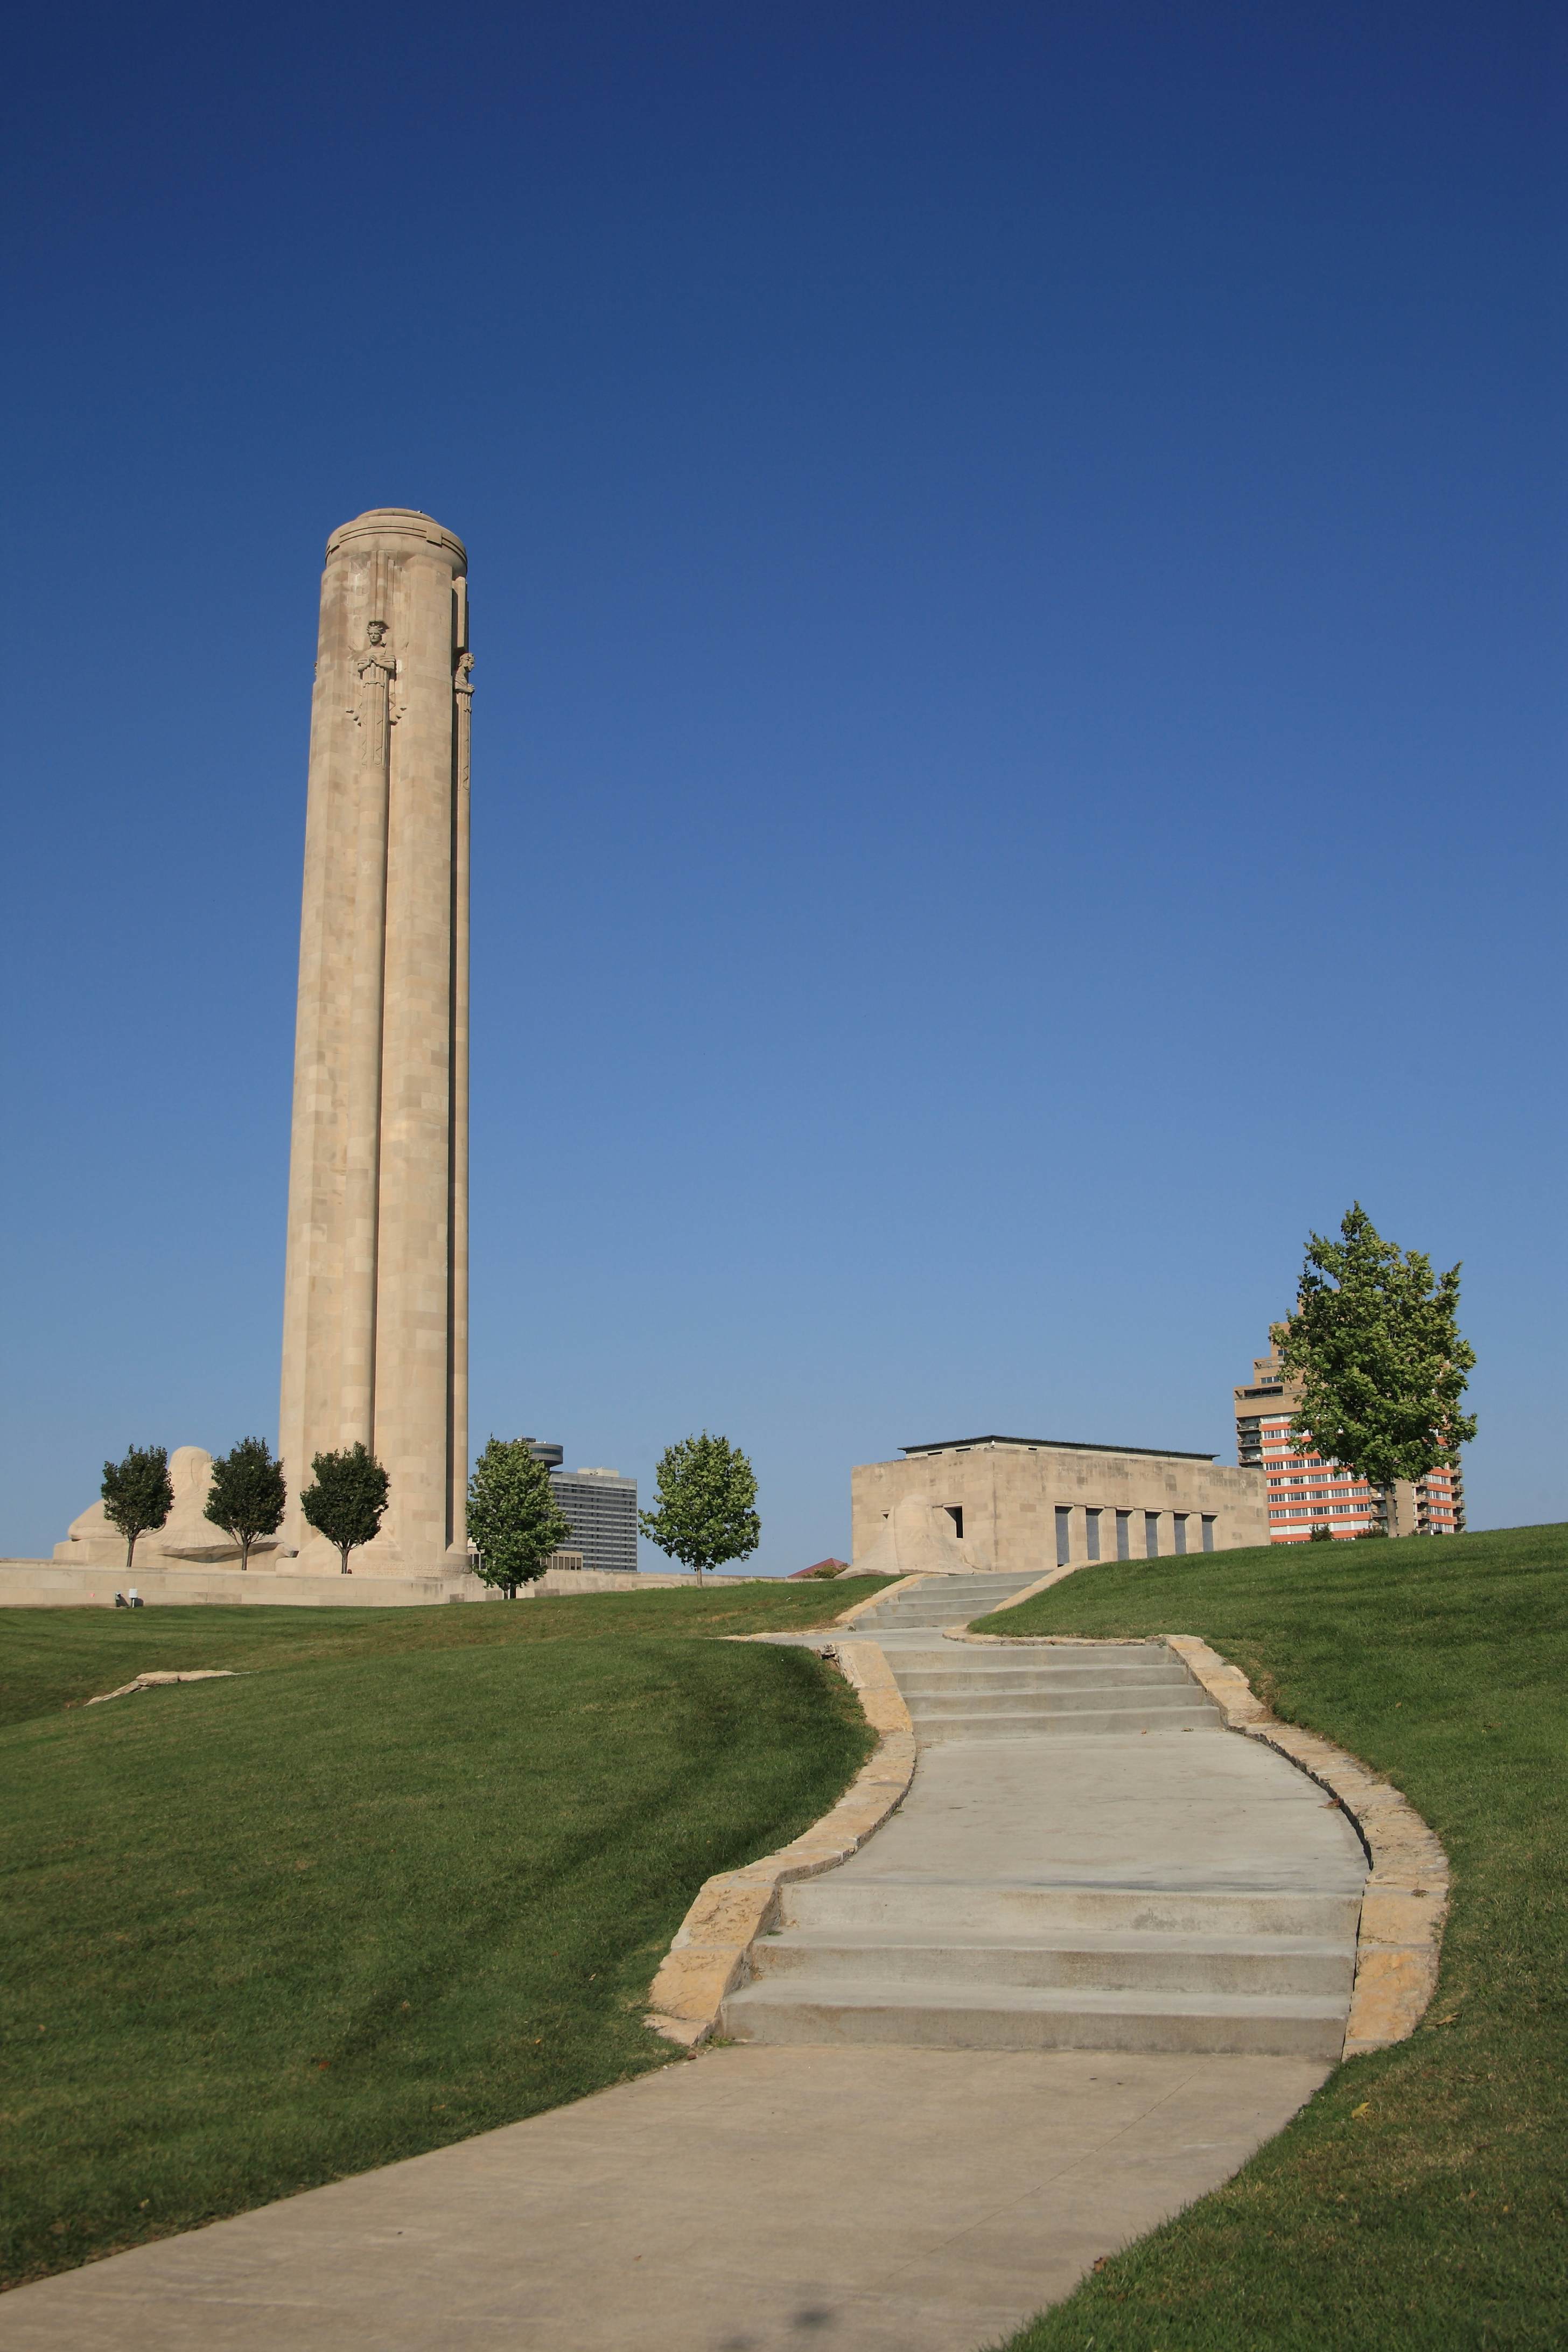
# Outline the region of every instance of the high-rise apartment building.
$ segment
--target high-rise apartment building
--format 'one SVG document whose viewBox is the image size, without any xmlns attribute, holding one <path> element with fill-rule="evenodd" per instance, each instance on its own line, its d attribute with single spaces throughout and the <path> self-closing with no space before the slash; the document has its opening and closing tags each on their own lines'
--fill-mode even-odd
<svg viewBox="0 0 1568 2352">
<path fill-rule="evenodd" d="M 583 1468 L 569 1474 L 563 1469 L 563 1449 L 560 1444 L 523 1439 L 533 1457 L 548 1465 L 557 1505 L 573 1527 L 572 1551 L 555 1555 L 557 1564 L 622 1573 L 636 1572 L 637 1528 L 637 1482 L 608 1468 Z"/>
<path fill-rule="evenodd" d="M 1239 1465 L 1261 1469 L 1265 1475 L 1270 1544 L 1310 1541 L 1314 1528 L 1326 1525 L 1334 1538 L 1352 1538 L 1381 1526 L 1391 1535 L 1462 1533 L 1465 1524 L 1461 1471 L 1436 1468 L 1419 1482 L 1397 1481 L 1392 1488 L 1378 1488 L 1348 1469 L 1312 1452 L 1300 1452 L 1289 1428 L 1300 1394 L 1300 1382 L 1286 1381 L 1276 1350 L 1254 1361 L 1253 1382 L 1234 1390 Z"/>
<path fill-rule="evenodd" d="M 627 1573 L 637 1572 L 637 1507 L 636 1480 L 609 1468 L 582 1468 L 571 1473 L 553 1468 L 550 1478 L 560 1508 L 572 1525 L 574 1547 L 582 1552 L 584 1569 Z"/>
</svg>

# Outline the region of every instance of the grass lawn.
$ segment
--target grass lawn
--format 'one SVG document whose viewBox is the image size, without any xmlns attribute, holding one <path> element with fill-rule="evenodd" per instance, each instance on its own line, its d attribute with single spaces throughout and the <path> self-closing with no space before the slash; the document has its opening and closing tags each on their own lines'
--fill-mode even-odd
<svg viewBox="0 0 1568 2352">
<path fill-rule="evenodd" d="M 715 1634 L 823 1622 L 877 1583 L 847 1580 L 410 1610 L 177 1608 L 0 1611 L 0 1864 L 5 1882 L 0 2283 L 15 2283 L 520 2118 L 668 2062 L 674 2053 L 639 2021 L 649 1978 L 702 1878 L 786 1842 L 830 1807 L 874 1743 L 851 1694 L 809 1651 L 723 1643 Z M 79 1703 L 147 1669 L 201 1665 L 242 1668 L 240 1679 L 158 1688 L 90 1710 Z"/>
<path fill-rule="evenodd" d="M 1015 2337 L 1009 2352 L 1517 2352 L 1568 2343 L 1568 1527 L 1552 1526 L 1462 1537 L 1243 1551 L 1089 1568 L 1008 1616 L 1008 1632 L 1120 1635 L 1194 1633 L 1244 1668 L 1279 1716 L 1330 1737 L 1401 1788 L 1445 1843 L 1456 1876 L 1437 2000 L 1411 2042 L 1342 2067 L 1296 2120 L 1226 2185 L 1096 2271 L 1077 2292 Z"/>
</svg>

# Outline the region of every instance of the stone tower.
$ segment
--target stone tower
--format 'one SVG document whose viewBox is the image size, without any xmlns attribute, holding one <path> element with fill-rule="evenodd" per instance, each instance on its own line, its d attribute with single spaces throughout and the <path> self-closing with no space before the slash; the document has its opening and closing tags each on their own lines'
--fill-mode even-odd
<svg viewBox="0 0 1568 2352">
<path fill-rule="evenodd" d="M 423 513 L 381 508 L 341 526 L 327 542 L 310 738 L 287 1249 L 279 1445 L 289 1489 L 283 1543 L 300 1549 L 300 1567 L 336 1568 L 336 1554 L 301 1519 L 299 1499 L 313 1454 L 363 1440 L 390 1473 L 390 1505 L 376 1543 L 354 1557 L 357 1568 L 426 1574 L 462 1564 L 467 1472 L 468 956 L 470 675 L 465 547 Z"/>
</svg>

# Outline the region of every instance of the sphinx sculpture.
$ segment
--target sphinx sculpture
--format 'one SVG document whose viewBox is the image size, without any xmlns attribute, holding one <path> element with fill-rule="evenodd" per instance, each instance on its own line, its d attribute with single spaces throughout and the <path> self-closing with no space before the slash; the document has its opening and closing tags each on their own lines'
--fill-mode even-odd
<svg viewBox="0 0 1568 2352">
<path fill-rule="evenodd" d="M 169 1459 L 169 1475 L 174 1499 L 164 1526 L 138 1537 L 134 1565 L 138 1569 L 238 1562 L 240 1548 L 226 1532 L 203 1516 L 212 1479 L 213 1456 L 203 1448 L 188 1445 L 174 1449 Z M 101 1499 L 73 1519 L 66 1539 L 53 1548 L 56 1562 L 93 1567 L 121 1567 L 125 1565 L 126 1538 L 109 1519 Z M 292 1557 L 283 1551 L 280 1536 L 258 1538 L 251 1550 L 251 1568 L 277 1564 L 277 1557 Z"/>
</svg>

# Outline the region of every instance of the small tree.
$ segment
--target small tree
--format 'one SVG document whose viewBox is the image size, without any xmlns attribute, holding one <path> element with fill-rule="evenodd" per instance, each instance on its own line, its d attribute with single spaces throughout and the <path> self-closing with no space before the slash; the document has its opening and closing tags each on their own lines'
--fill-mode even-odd
<svg viewBox="0 0 1568 2352">
<path fill-rule="evenodd" d="M 210 1490 L 203 1512 L 207 1520 L 227 1532 L 239 1546 L 241 1569 L 247 1571 L 250 1550 L 258 1538 L 275 1533 L 283 1518 L 287 1492 L 281 1464 L 274 1458 L 265 1439 L 249 1436 L 238 1442 L 230 1454 L 213 1461 Z"/>
<path fill-rule="evenodd" d="M 751 1555 L 760 1540 L 760 1519 L 754 1508 L 758 1485 L 747 1456 L 725 1438 L 704 1432 L 668 1447 L 658 1465 L 658 1510 L 638 1515 L 641 1530 L 662 1550 L 695 1571 L 700 1586 L 704 1570 Z"/>
<path fill-rule="evenodd" d="M 136 1540 L 142 1533 L 163 1528 L 173 1506 L 174 1493 L 168 1472 L 166 1447 L 132 1447 L 119 1463 L 105 1461 L 100 1492 L 108 1518 L 127 1539 L 126 1567 L 132 1565 Z"/>
<path fill-rule="evenodd" d="M 503 1589 L 513 1599 L 519 1583 L 531 1581 L 542 1573 L 549 1555 L 567 1542 L 574 1529 L 561 1510 L 547 1465 L 532 1454 L 526 1440 L 503 1441 L 492 1435 L 478 1458 L 469 1483 L 466 1513 L 467 1533 L 480 1553 L 477 1572 L 485 1583 Z"/>
<path fill-rule="evenodd" d="M 316 1454 L 310 1464 L 314 1483 L 301 1491 L 300 1505 L 305 1519 L 340 1550 L 342 1574 L 351 1574 L 347 1557 L 353 1549 L 374 1540 L 388 1501 L 389 1474 L 360 1441 L 343 1452 Z"/>
<path fill-rule="evenodd" d="M 1325 1521 L 1311 1526 L 1309 1540 L 1312 1542 L 1331 1542 L 1334 1540 L 1331 1528 Z"/>
<path fill-rule="evenodd" d="M 1437 1465 L 1455 1466 L 1459 1447 L 1476 1435 L 1477 1420 L 1459 1410 L 1475 1354 L 1457 1330 L 1460 1266 L 1435 1277 L 1428 1256 L 1384 1243 L 1357 1202 L 1343 1219 L 1339 1241 L 1310 1234 L 1295 1315 L 1272 1329 L 1285 1376 L 1303 1382 L 1291 1428 L 1301 1447 L 1344 1465 L 1374 1486 L 1390 1489 L 1398 1479 L 1418 1480 Z"/>
</svg>

